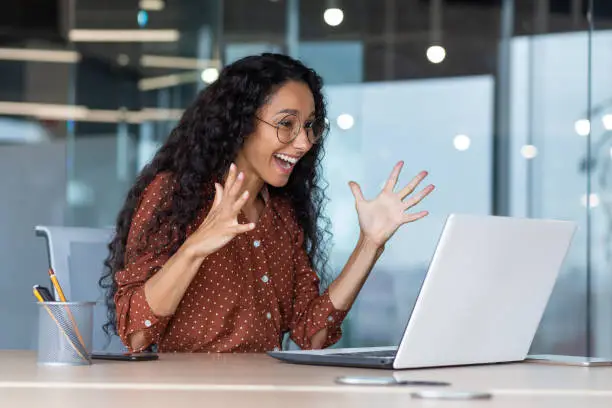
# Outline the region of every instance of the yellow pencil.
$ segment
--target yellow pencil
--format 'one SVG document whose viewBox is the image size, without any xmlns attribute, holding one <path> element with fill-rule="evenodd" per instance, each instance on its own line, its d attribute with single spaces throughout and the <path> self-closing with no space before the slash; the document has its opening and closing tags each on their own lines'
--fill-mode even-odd
<svg viewBox="0 0 612 408">
<path fill-rule="evenodd" d="M 57 278 L 52 268 L 49 268 L 48 272 L 52 283 L 59 297 L 61 302 L 67 302 L 66 298 Z M 85 351 L 87 348 L 81 335 L 76 322 L 68 306 L 65 306 L 68 315 L 73 325 L 74 329 L 79 341 Z"/>
<path fill-rule="evenodd" d="M 52 268 L 51 269 L 50 267 L 48 272 L 53 285 L 58 295 L 61 302 L 66 302 L 66 299 L 63 291 Z"/>
</svg>

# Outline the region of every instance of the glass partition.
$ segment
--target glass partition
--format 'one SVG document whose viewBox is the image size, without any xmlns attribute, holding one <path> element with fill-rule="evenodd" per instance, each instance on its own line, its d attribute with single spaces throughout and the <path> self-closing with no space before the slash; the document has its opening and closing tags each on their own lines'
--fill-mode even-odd
<svg viewBox="0 0 612 408">
<path fill-rule="evenodd" d="M 612 60 L 612 3 L 604 1 L 590 1 L 591 24 L 589 28 L 588 105 L 585 116 L 588 122 L 583 120 L 584 131 L 589 130 L 587 136 L 576 136 L 587 139 L 587 154 L 583 158 L 581 170 L 585 175 L 589 214 L 589 233 L 587 247 L 589 275 L 589 289 L 590 315 L 589 322 L 592 335 L 591 342 L 591 354 L 612 359 L 612 217 L 611 173 L 612 147 Z"/>
<path fill-rule="evenodd" d="M 345 322 L 341 346 L 389 345 L 397 342 L 408 319 L 446 217 L 452 212 L 574 220 L 580 225 L 532 347 L 533 353 L 612 356 L 611 197 L 608 164 L 611 160 L 612 90 L 612 10 L 607 1 L 545 0 L 458 1 L 454 0 L 137 0 L 81 0 L 61 3 L 59 36 L 9 42 L 0 51 L 0 154 L 10 147 L 39 144 L 57 147 L 63 155 L 53 163 L 55 193 L 49 219 L 63 225 L 99 227 L 113 225 L 127 189 L 167 136 L 186 105 L 218 75 L 219 69 L 243 56 L 266 51 L 287 53 L 302 60 L 323 75 L 332 131 L 327 141 L 324 171 L 329 184 L 327 213 L 333 224 L 332 268 L 338 274 L 357 238 L 357 222 L 348 180 L 359 181 L 367 197 L 376 193 L 397 159 L 406 161 L 402 183 L 424 168 L 437 191 L 419 207 L 431 211 L 427 219 L 402 229 L 389 244 Z M 9 251 L 15 265 L 30 251 Z M 25 226 L 30 215 L 12 220 Z M 37 196 L 37 190 L 32 187 L 24 201 Z M 36 173 L 44 173 L 43 159 Z"/>
<path fill-rule="evenodd" d="M 578 223 L 577 231 L 532 348 L 533 353 L 587 355 L 590 351 L 588 269 L 589 214 L 587 189 L 588 171 L 583 165 L 588 153 L 588 128 L 584 129 L 584 122 L 588 120 L 589 98 L 588 85 L 589 75 L 589 39 L 586 10 L 553 6 L 554 2 L 526 2 L 515 1 L 516 31 L 510 45 L 510 157 L 511 215 L 572 220 Z M 531 8 L 521 14 L 521 7 L 527 7 L 529 3 Z"/>
<path fill-rule="evenodd" d="M 165 3 L 162 10 L 142 10 L 136 2 L 123 3 L 117 27 L 179 32 L 173 41 L 105 44 L 76 42 L 76 46 L 107 62 L 106 68 L 87 58 L 76 66 L 74 85 L 77 104 L 118 112 L 115 121 L 80 123 L 68 127 L 69 162 L 68 222 L 75 225 L 111 225 L 125 193 L 137 173 L 169 133 L 178 115 L 222 65 L 256 52 L 283 52 L 299 58 L 323 75 L 332 131 L 326 147 L 325 170 L 330 201 L 326 210 L 333 224 L 332 268 L 338 274 L 356 242 L 357 226 L 348 180 L 358 180 L 367 196 L 375 194 L 396 160 L 406 160 L 403 182 L 424 168 L 438 190 L 421 205 L 432 213 L 427 219 L 401 229 L 377 265 L 345 322 L 345 335 L 338 346 L 361 346 L 397 343 L 416 298 L 445 219 L 452 212 L 568 219 L 578 221 L 579 229 L 533 345 L 533 352 L 584 355 L 592 352 L 594 329 L 604 323 L 593 316 L 606 295 L 596 296 L 596 258 L 602 251 L 592 230 L 604 207 L 587 162 L 595 142 L 585 127 L 597 99 L 587 86 L 598 66 L 605 67 L 605 60 L 594 65 L 589 47 L 598 40 L 590 35 L 586 8 L 545 1 L 462 2 L 446 1 L 302 1 L 238 0 L 198 2 L 185 0 Z M 98 7 L 95 2 L 76 2 L 74 28 L 95 30 Z M 607 87 L 591 85 L 603 93 Z"/>
</svg>

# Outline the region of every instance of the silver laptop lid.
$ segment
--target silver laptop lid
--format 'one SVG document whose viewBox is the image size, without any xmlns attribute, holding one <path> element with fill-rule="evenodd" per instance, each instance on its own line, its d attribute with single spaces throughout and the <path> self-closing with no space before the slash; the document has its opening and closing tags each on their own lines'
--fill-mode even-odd
<svg viewBox="0 0 612 408">
<path fill-rule="evenodd" d="M 485 363 L 522 360 L 526 357 L 576 228 L 575 223 L 566 221 L 528 219 L 492 216 L 453 215 L 448 218 L 397 353 L 393 368 L 405 368 Z"/>
</svg>

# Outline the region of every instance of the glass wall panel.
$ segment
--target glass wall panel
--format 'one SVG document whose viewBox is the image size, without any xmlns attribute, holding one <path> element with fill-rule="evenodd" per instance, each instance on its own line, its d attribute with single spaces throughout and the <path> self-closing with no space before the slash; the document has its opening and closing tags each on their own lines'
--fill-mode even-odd
<svg viewBox="0 0 612 408">
<path fill-rule="evenodd" d="M 612 162 L 612 38 L 612 3 L 604 1 L 592 1 L 592 22 L 589 32 L 589 103 L 587 113 L 590 132 L 586 137 L 588 141 L 587 189 L 589 196 L 590 218 L 589 243 L 588 250 L 590 274 L 589 282 L 591 306 L 592 355 L 612 358 L 612 195 Z"/>
<path fill-rule="evenodd" d="M 2 189 L 19 198 L 2 201 L 7 225 L 33 240 L 16 249 L 12 233 L 0 233 L 0 258 L 10 271 L 31 262 L 31 270 L 44 267 L 46 260 L 42 247 L 38 258 L 27 256 L 35 251 L 32 227 L 37 223 L 98 227 L 113 225 L 126 193 L 138 173 L 170 133 L 183 109 L 214 79 L 222 67 L 244 56 L 264 52 L 282 52 L 301 59 L 323 76 L 331 127 L 324 163 L 330 201 L 327 208 L 334 237 L 330 251 L 333 274 L 340 272 L 356 241 L 358 226 L 348 180 L 359 181 L 366 196 L 375 196 L 396 161 L 405 160 L 402 183 L 424 168 L 438 189 L 418 207 L 431 211 L 428 218 L 401 229 L 393 238 L 362 291 L 344 325 L 345 334 L 338 346 L 388 345 L 397 342 L 408 319 L 446 217 L 453 212 L 574 220 L 580 225 L 532 347 L 534 353 L 612 356 L 612 245 L 612 182 L 609 165 L 612 155 L 612 6 L 603 0 L 109 0 L 59 1 L 45 12 L 52 23 L 0 27 L 0 156 L 5 167 Z M 19 168 L 27 188 L 17 195 L 10 173 Z M 18 293 L 13 283 L 0 286 L 0 291 Z M 34 200 L 42 194 L 47 198 L 45 207 Z M 35 165 L 18 167 L 28 156 Z M 0 346 L 19 344 L 16 336 Z"/>
<path fill-rule="evenodd" d="M 328 213 L 333 224 L 334 239 L 331 259 L 335 274 L 339 273 L 354 247 L 359 232 L 353 197 L 347 185 L 350 180 L 358 181 L 367 197 L 376 196 L 396 161 L 404 160 L 405 164 L 400 183 L 406 183 L 422 169 L 429 171 L 428 183 L 436 184 L 437 190 L 418 208 L 430 210 L 430 215 L 424 220 L 402 228 L 393 238 L 360 294 L 345 324 L 345 334 L 338 346 L 361 346 L 397 344 L 410 314 L 445 220 L 451 212 L 491 214 L 493 189 L 491 167 L 493 146 L 496 65 L 495 56 L 499 32 L 498 17 L 501 9 L 496 5 L 479 6 L 437 1 L 372 1 L 340 2 L 311 1 L 300 4 L 300 38 L 297 55 L 321 74 L 325 80 L 329 106 L 329 119 L 332 125 L 325 162 L 330 198 Z M 326 14 L 334 5 L 343 9 L 343 20 L 337 27 L 326 23 Z M 456 16 L 472 13 L 478 24 L 458 25 Z"/>
<path fill-rule="evenodd" d="M 587 119 L 588 101 L 588 53 L 589 39 L 586 31 L 558 33 L 539 32 L 514 37 L 511 46 L 511 123 L 510 167 L 511 179 L 511 215 L 541 218 L 554 218 L 577 221 L 578 228 L 533 346 L 533 352 L 540 353 L 544 351 L 561 354 L 584 355 L 588 352 L 587 251 L 589 228 L 587 221 L 586 169 L 581 165 L 587 154 L 587 130 L 579 127 Z"/>
<path fill-rule="evenodd" d="M 172 124 L 178 117 L 181 111 L 204 85 L 204 72 L 214 76 L 220 67 L 219 30 L 221 23 L 221 2 L 188 0 L 160 1 L 115 0 L 102 3 L 91 0 L 81 0 L 70 3 L 67 36 L 83 55 L 75 70 L 71 83 L 75 104 L 87 107 L 90 111 L 86 120 L 69 121 L 67 143 L 68 157 L 68 197 L 67 224 L 83 226 L 112 226 L 125 195 L 139 170 L 169 133 Z"/>
</svg>

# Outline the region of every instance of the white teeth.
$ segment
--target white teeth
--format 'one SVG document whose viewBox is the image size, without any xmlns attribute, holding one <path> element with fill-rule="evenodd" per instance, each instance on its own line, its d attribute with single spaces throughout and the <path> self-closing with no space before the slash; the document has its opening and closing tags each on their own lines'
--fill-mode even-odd
<svg viewBox="0 0 612 408">
<path fill-rule="evenodd" d="M 287 156 L 283 154 L 275 154 L 275 157 L 281 158 L 280 159 L 290 163 L 293 165 L 293 164 L 297 163 L 298 159 Z"/>
</svg>

